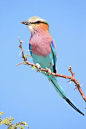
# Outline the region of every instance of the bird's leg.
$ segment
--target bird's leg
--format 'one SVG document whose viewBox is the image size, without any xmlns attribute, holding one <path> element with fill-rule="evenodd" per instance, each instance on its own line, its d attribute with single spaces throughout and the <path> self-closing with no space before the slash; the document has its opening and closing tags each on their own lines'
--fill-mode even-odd
<svg viewBox="0 0 86 129">
<path fill-rule="evenodd" d="M 50 69 L 46 67 L 46 69 L 49 77 L 50 73 L 51 75 L 51 70 Z"/>
<path fill-rule="evenodd" d="M 37 72 L 40 72 L 41 71 L 41 67 L 39 63 L 36 63 L 36 68 L 38 69 Z"/>
</svg>

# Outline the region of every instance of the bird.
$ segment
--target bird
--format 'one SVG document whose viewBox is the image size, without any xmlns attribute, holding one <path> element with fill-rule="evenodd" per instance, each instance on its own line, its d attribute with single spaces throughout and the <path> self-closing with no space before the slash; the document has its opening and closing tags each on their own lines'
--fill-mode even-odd
<svg viewBox="0 0 86 129">
<path fill-rule="evenodd" d="M 29 47 L 30 53 L 33 59 L 34 64 L 38 64 L 37 65 L 39 69 L 40 67 L 46 69 L 47 67 L 48 71 L 50 71 L 56 73 L 57 71 L 56 67 L 57 57 L 57 50 L 56 45 L 54 40 L 50 34 L 49 29 L 49 23 L 45 20 L 37 16 L 34 16 L 30 18 L 26 21 L 22 21 L 21 23 L 27 25 L 27 26 L 31 33 L 31 36 L 29 42 Z M 83 114 L 70 100 L 61 86 L 55 76 L 54 76 L 50 74 L 49 75 L 44 72 L 42 72 L 46 77 L 47 75 L 47 77 L 51 83 L 52 83 L 56 90 L 63 99 L 78 112 L 84 116 L 84 112 Z"/>
</svg>

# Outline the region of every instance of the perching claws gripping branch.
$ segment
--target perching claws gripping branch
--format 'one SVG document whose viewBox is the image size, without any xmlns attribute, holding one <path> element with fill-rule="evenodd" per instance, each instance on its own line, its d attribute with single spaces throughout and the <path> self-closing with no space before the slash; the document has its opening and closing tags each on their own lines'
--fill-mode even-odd
<svg viewBox="0 0 86 129">
<path fill-rule="evenodd" d="M 51 74 L 51 70 L 50 69 L 46 67 L 46 69 L 49 76 Z"/>
<path fill-rule="evenodd" d="M 41 71 L 41 67 L 39 63 L 36 63 L 36 66 L 38 70 L 36 71 L 39 72 Z"/>
</svg>

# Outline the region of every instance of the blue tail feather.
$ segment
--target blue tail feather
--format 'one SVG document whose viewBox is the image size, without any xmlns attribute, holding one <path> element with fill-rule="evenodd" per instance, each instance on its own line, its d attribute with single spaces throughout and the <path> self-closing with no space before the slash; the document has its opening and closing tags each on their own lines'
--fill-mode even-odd
<svg viewBox="0 0 86 129">
<path fill-rule="evenodd" d="M 71 108 L 73 108 L 78 112 L 83 115 L 84 115 L 72 102 L 68 99 L 66 94 L 62 88 L 59 83 L 55 77 L 56 76 L 49 75 L 51 76 L 48 76 L 49 79 L 54 86 L 56 90 L 63 99 L 65 99 L 66 102 L 71 106 L 73 107 Z"/>
<path fill-rule="evenodd" d="M 65 98 L 67 96 L 64 90 L 63 90 L 55 76 L 49 75 L 51 76 L 48 76 L 49 79 L 55 88 L 56 90 L 62 98 Z"/>
</svg>

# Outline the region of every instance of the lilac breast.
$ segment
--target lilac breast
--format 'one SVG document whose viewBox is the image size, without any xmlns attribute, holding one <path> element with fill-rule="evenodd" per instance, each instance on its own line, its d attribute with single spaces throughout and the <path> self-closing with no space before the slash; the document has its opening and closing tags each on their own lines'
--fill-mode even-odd
<svg viewBox="0 0 86 129">
<path fill-rule="evenodd" d="M 50 34 L 48 32 L 44 32 L 44 31 L 40 33 L 38 32 L 36 33 L 32 36 L 31 37 L 30 41 L 29 41 L 32 46 L 32 52 L 37 55 L 43 56 L 44 57 L 51 53 L 51 48 L 50 43 L 52 42 L 52 38 Z"/>
</svg>

